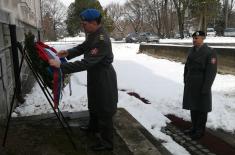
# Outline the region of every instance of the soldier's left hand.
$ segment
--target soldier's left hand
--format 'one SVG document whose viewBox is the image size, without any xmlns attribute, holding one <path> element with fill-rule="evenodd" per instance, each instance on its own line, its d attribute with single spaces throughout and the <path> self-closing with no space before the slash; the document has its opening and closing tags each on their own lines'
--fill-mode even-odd
<svg viewBox="0 0 235 155">
<path fill-rule="evenodd" d="M 54 59 L 51 59 L 48 61 L 50 66 L 58 68 L 60 68 L 60 64 L 62 64 L 60 62 Z"/>
</svg>

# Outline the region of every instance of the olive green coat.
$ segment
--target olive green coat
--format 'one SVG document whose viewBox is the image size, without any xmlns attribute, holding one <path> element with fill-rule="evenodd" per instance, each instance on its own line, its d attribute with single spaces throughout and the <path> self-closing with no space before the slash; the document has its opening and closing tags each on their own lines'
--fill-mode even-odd
<svg viewBox="0 0 235 155">
<path fill-rule="evenodd" d="M 184 109 L 201 111 L 204 112 L 210 112 L 212 109 L 212 99 L 211 88 L 216 75 L 217 69 L 217 61 L 216 52 L 205 44 L 204 43 L 197 51 L 196 47 L 192 47 L 189 52 L 189 54 L 185 65 L 184 72 L 184 84 L 183 107 Z"/>
<path fill-rule="evenodd" d="M 111 44 L 109 37 L 101 26 L 97 31 L 93 33 L 88 35 L 86 40 L 81 44 L 73 48 L 68 50 L 69 54 L 67 58 L 70 59 L 80 55 L 84 54 L 84 58 L 81 61 L 69 62 L 61 65 L 62 72 L 67 74 L 87 70 L 87 85 L 88 103 L 88 107 L 90 111 L 102 114 L 104 112 L 107 114 L 115 114 L 117 107 L 118 97 L 117 82 L 116 73 L 112 65 L 113 60 L 113 56 Z"/>
</svg>

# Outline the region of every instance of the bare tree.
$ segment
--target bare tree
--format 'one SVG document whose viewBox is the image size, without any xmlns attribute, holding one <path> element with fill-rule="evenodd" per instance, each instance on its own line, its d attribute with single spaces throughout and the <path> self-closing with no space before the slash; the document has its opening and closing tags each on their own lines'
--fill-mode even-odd
<svg viewBox="0 0 235 155">
<path fill-rule="evenodd" d="M 42 0 L 42 13 L 43 19 L 45 19 L 44 17 L 49 16 L 51 18 L 50 22 L 51 20 L 53 27 L 54 32 L 55 30 L 56 38 L 62 36 L 60 35 L 64 35 L 60 33 L 66 32 L 65 22 L 64 22 L 66 18 L 66 12 L 67 10 L 65 6 L 58 0 L 52 0 L 54 1 L 48 0 Z M 45 30 L 48 28 L 46 27 L 42 28 Z"/>
<path fill-rule="evenodd" d="M 172 0 L 145 0 L 145 3 L 147 7 L 145 17 L 147 17 L 145 23 L 150 23 L 152 28 L 152 31 L 158 34 L 159 36 L 168 38 L 174 35 L 174 32 L 176 28 L 176 21 L 178 20 L 174 20 L 176 16 L 175 15 L 175 8 L 174 8 Z"/>
<path fill-rule="evenodd" d="M 215 25 L 215 18 L 219 14 L 220 10 L 220 5 L 219 0 L 205 0 L 207 1 L 201 0 L 192 0 L 190 5 L 190 9 L 192 13 L 192 15 L 195 19 L 196 23 L 195 22 L 195 26 L 197 22 L 197 29 L 202 30 L 206 32 L 207 31 L 208 23 L 211 25 L 213 24 L 210 23 L 214 23 L 213 25 Z"/>
<path fill-rule="evenodd" d="M 232 14 L 235 3 L 235 1 L 233 0 L 223 0 L 224 15 L 225 18 L 224 19 L 225 27 L 226 29 L 229 25 L 229 21 L 231 14 Z"/>
<path fill-rule="evenodd" d="M 173 0 L 174 6 L 175 4 L 175 10 L 176 8 L 178 18 L 178 22 L 180 37 L 183 38 L 184 38 L 184 28 L 185 16 L 185 12 L 188 7 L 189 3 L 189 0 Z"/>
<path fill-rule="evenodd" d="M 115 24 L 115 29 L 113 33 L 119 33 L 124 34 L 128 31 L 142 32 L 143 31 L 153 32 L 157 34 L 161 37 L 169 37 L 173 36 L 176 29 L 177 20 L 173 20 L 178 18 L 177 17 L 175 11 L 174 4 L 172 0 L 129 0 L 123 5 L 125 6 L 121 6 L 117 4 L 112 4 L 107 7 L 108 13 L 110 17 L 112 17 L 113 20 Z M 181 24 L 184 25 L 184 19 Z M 131 27 L 131 29 L 128 28 Z"/>
<path fill-rule="evenodd" d="M 147 23 L 150 23 L 150 25 L 152 29 L 152 31 L 156 31 L 159 36 L 161 36 L 162 23 L 161 22 L 161 1 L 155 0 L 148 1 L 150 0 L 145 0 L 145 4 L 147 5 L 148 10 L 146 12 L 146 18 L 147 16 L 146 20 L 149 20 L 145 22 Z"/>
<path fill-rule="evenodd" d="M 107 13 L 112 19 L 114 23 L 114 27 L 115 27 L 113 31 L 113 33 L 112 33 L 114 38 L 120 38 L 125 36 L 126 26 L 127 28 L 128 23 L 125 21 L 124 16 L 125 14 L 123 6 L 122 6 L 117 3 L 112 3 L 106 7 L 107 11 Z"/>
<path fill-rule="evenodd" d="M 168 10 L 169 12 L 168 5 L 168 0 L 163 0 L 162 7 L 162 16 L 164 27 L 163 32 L 165 37 L 166 35 L 167 38 L 170 37 L 170 30 L 168 18 Z"/>
<path fill-rule="evenodd" d="M 129 21 L 135 32 L 137 32 L 142 31 L 144 15 L 144 7 L 143 0 L 128 0 L 126 4 L 125 2 L 125 18 Z"/>
</svg>

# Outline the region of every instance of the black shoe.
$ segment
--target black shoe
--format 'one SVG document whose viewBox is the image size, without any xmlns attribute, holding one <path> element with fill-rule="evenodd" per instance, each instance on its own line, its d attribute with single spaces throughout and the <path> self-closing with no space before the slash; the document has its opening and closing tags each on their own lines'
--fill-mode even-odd
<svg viewBox="0 0 235 155">
<path fill-rule="evenodd" d="M 184 130 L 183 133 L 186 135 L 192 135 L 196 132 L 195 131 L 194 129 L 186 129 L 188 130 Z"/>
<path fill-rule="evenodd" d="M 92 130 L 88 127 L 90 126 L 80 126 L 80 130 L 82 131 L 89 132 Z"/>
<path fill-rule="evenodd" d="M 112 151 L 113 150 L 113 146 L 106 144 L 100 143 L 98 143 L 90 148 L 94 151 Z"/>
<path fill-rule="evenodd" d="M 198 140 L 204 136 L 204 133 L 202 132 L 195 132 L 194 134 L 190 135 L 191 139 L 194 140 Z"/>
<path fill-rule="evenodd" d="M 80 126 L 80 130 L 84 132 L 90 133 L 94 133 L 94 134 L 98 133 L 98 130 L 95 129 L 90 127 L 91 126 L 88 125 L 84 126 Z"/>
</svg>

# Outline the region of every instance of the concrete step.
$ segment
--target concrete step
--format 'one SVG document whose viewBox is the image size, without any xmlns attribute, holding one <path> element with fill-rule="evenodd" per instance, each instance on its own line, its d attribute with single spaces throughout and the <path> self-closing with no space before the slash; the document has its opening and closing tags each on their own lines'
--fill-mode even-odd
<svg viewBox="0 0 235 155">
<path fill-rule="evenodd" d="M 73 150 L 71 144 L 68 139 L 66 135 L 58 122 L 57 117 L 53 114 L 46 114 L 37 116 L 23 117 L 12 118 L 10 125 L 6 146 L 4 149 L 0 149 L 0 155 L 5 155 L 4 150 L 7 154 L 9 153 L 12 155 L 25 155 L 26 153 L 30 154 L 41 155 L 43 151 L 44 154 L 69 155 L 171 155 L 163 146 L 160 142 L 156 139 L 137 121 L 124 109 L 118 109 L 117 113 L 114 118 L 114 125 L 115 129 L 114 138 L 114 149 L 112 153 L 108 152 L 102 153 L 92 152 L 89 147 L 95 142 L 94 137 L 83 132 L 79 130 L 79 126 L 87 124 L 89 116 L 88 111 L 78 112 L 63 112 L 64 117 L 70 125 L 72 130 L 72 137 L 74 141 L 78 148 L 78 151 Z M 0 132 L 0 141 L 3 136 L 4 132 L 2 129 Z"/>
<path fill-rule="evenodd" d="M 131 152 L 135 155 L 170 155 L 171 153 L 163 147 L 163 145 L 146 130 L 141 124 L 130 115 L 127 111 L 123 109 L 119 109 L 115 117 L 115 127 L 118 134 L 124 141 L 128 147 Z"/>
</svg>

